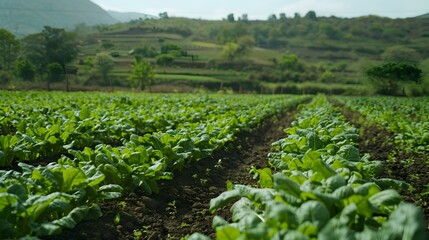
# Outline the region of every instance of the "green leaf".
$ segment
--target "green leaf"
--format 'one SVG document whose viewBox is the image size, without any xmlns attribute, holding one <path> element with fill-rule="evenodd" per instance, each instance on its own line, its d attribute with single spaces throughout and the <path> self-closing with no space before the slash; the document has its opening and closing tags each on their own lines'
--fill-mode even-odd
<svg viewBox="0 0 429 240">
<path fill-rule="evenodd" d="M 79 169 L 70 167 L 62 170 L 62 174 L 63 180 L 61 187 L 61 191 L 64 192 L 68 192 L 78 188 L 84 185 L 87 179 L 84 173 Z"/>
<path fill-rule="evenodd" d="M 339 175 L 334 175 L 326 180 L 326 183 L 331 193 L 337 189 L 346 185 L 346 181 L 345 181 L 344 177 L 343 177 Z"/>
<path fill-rule="evenodd" d="M 369 198 L 369 202 L 374 206 L 381 210 L 383 212 L 388 212 L 390 211 L 390 207 L 397 205 L 402 201 L 401 197 L 398 192 L 392 189 L 389 189 L 385 190 L 375 194 Z"/>
<path fill-rule="evenodd" d="M 411 204 L 405 203 L 401 203 L 398 207 L 390 216 L 387 222 L 384 223 L 378 234 L 379 237 L 385 239 L 401 240 L 402 239 L 429 239 L 429 236 L 426 229 L 424 216 L 421 209 L 418 208 Z"/>
<path fill-rule="evenodd" d="M 198 233 L 193 233 L 190 237 L 189 235 L 189 239 L 188 237 L 187 240 L 210 240 L 210 238 L 202 234 Z"/>
<path fill-rule="evenodd" d="M 281 229 L 296 229 L 299 224 L 298 218 L 296 214 L 296 208 L 286 205 L 286 203 L 272 201 L 266 203 L 266 209 L 264 214 L 267 224 L 274 228 Z"/>
<path fill-rule="evenodd" d="M 20 184 L 12 184 L 14 185 L 10 185 L 7 190 L 8 193 L 13 194 L 19 197 L 19 199 L 24 200 L 28 199 L 27 198 L 27 191 L 25 187 Z"/>
<path fill-rule="evenodd" d="M 266 188 L 272 188 L 273 186 L 272 174 L 271 169 L 267 168 L 263 168 L 265 169 L 256 170 L 259 175 L 259 183 L 261 187 Z"/>
<path fill-rule="evenodd" d="M 90 118 L 91 113 L 90 112 L 88 108 L 84 105 L 83 106 L 82 104 L 81 109 L 79 113 L 79 116 L 80 120 L 84 120 L 85 119 Z"/>
<path fill-rule="evenodd" d="M 341 200 L 348 198 L 354 194 L 356 194 L 355 193 L 352 187 L 348 185 L 337 188 L 332 194 L 333 196 Z"/>
<path fill-rule="evenodd" d="M 323 142 L 322 142 L 316 132 L 311 132 L 306 135 L 307 141 L 306 143 L 307 147 L 313 150 L 317 150 L 323 148 Z"/>
<path fill-rule="evenodd" d="M 237 228 L 227 225 L 229 226 L 223 226 L 216 229 L 216 239 L 223 240 L 235 240 L 239 238 L 241 234 L 239 230 Z"/>
<path fill-rule="evenodd" d="M 280 173 L 277 173 L 273 175 L 274 185 L 274 189 L 281 191 L 283 191 L 297 198 L 300 198 L 301 193 L 300 186 L 295 182 L 286 176 Z"/>
<path fill-rule="evenodd" d="M 51 222 L 62 227 L 68 228 L 71 229 L 75 227 L 77 223 L 78 223 L 85 219 L 89 211 L 89 207 L 85 205 L 74 208 L 67 216 L 66 216 L 60 219 Z"/>
<path fill-rule="evenodd" d="M 24 214 L 31 217 L 34 221 L 38 221 L 39 216 L 43 215 L 42 214 L 49 206 L 53 201 L 61 196 L 60 192 L 55 192 L 45 196 L 41 196 L 39 195 L 33 196 L 26 200 L 25 205 L 29 206 L 26 210 Z"/>
<path fill-rule="evenodd" d="M 232 189 L 234 190 L 227 191 L 222 193 L 222 194 L 215 198 L 210 200 L 210 210 L 213 214 L 214 211 L 223 207 L 231 201 L 241 196 L 240 192 L 236 189 Z"/>
<path fill-rule="evenodd" d="M 225 219 L 221 217 L 216 215 L 213 219 L 212 224 L 212 229 L 215 229 L 219 227 L 224 226 L 229 224 Z"/>
<path fill-rule="evenodd" d="M 109 185 L 104 185 L 99 188 L 99 190 L 101 194 L 102 199 L 113 199 L 120 198 L 122 195 L 123 189 L 120 185 L 114 184 L 107 184 Z"/>
<path fill-rule="evenodd" d="M 310 240 L 310 238 L 309 238 L 305 235 L 299 231 L 293 230 L 289 230 L 283 238 L 283 239 L 288 240 Z"/>
<path fill-rule="evenodd" d="M 326 225 L 318 235 L 318 240 L 334 240 L 332 239 L 339 240 L 356 240 L 356 238 L 355 234 L 347 225 L 343 224 L 340 220 L 336 218 L 333 218 L 329 220 L 329 221 Z"/>
<path fill-rule="evenodd" d="M 297 215 L 300 221 L 300 223 L 303 223 L 307 221 L 310 222 L 315 223 L 318 229 L 321 230 L 326 223 L 327 223 L 330 218 L 330 214 L 328 209 L 327 208 L 323 203 L 316 201 L 308 201 L 304 203 L 303 203 L 297 211 Z"/>
<path fill-rule="evenodd" d="M 0 212 L 2 212 L 5 208 L 13 205 L 19 202 L 18 196 L 13 194 L 7 193 L 0 193 Z"/>
<path fill-rule="evenodd" d="M 239 229 L 250 229 L 254 227 L 259 223 L 263 221 L 265 221 L 261 215 L 260 215 L 256 212 L 256 208 L 250 200 L 246 198 L 242 198 L 235 203 L 234 203 L 232 207 L 231 206 L 232 217 L 232 221 L 237 222 L 237 225 Z"/>
<path fill-rule="evenodd" d="M 359 152 L 359 150 L 355 147 L 351 145 L 347 145 L 340 147 L 340 150 L 336 153 L 349 161 L 354 162 L 359 162 L 361 158 Z"/>
</svg>

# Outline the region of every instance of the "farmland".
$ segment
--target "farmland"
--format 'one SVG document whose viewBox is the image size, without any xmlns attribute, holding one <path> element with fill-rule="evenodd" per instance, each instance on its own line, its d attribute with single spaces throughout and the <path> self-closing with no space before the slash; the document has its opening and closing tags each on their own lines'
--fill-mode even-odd
<svg viewBox="0 0 429 240">
<path fill-rule="evenodd" d="M 330 239 L 332 233 L 339 239 L 369 239 L 383 236 L 389 239 L 424 239 L 428 226 L 428 159 L 427 98 L 393 98 L 335 97 L 300 95 L 141 94 L 131 93 L 1 92 L 0 129 L 0 237 L 5 238 L 19 238 L 29 236 L 51 239 L 178 239 L 185 237 L 200 239 L 228 236 L 234 239 L 311 238 Z"/>
</svg>

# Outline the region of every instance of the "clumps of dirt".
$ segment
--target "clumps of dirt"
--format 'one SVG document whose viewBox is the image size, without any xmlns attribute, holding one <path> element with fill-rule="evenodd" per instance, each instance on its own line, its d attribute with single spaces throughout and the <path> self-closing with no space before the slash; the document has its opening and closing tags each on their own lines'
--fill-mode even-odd
<svg viewBox="0 0 429 240">
<path fill-rule="evenodd" d="M 173 180 L 160 182 L 160 192 L 151 196 L 138 192 L 132 193 L 122 199 L 106 202 L 101 205 L 104 216 L 99 219 L 78 224 L 74 230 L 67 230 L 62 234 L 48 239 L 141 239 L 180 239 L 195 232 L 199 232 L 215 238 L 215 234 L 211 226 L 214 215 L 209 212 L 209 201 L 226 190 L 226 184 L 228 180 L 234 183 L 252 185 L 256 185 L 257 181 L 249 173 L 251 166 L 262 168 L 268 165 L 267 156 L 271 149 L 271 143 L 285 137 L 284 129 L 289 127 L 297 111 L 289 108 L 287 113 L 279 117 L 274 117 L 265 121 L 260 127 L 251 132 L 244 132 L 238 135 L 237 140 L 228 145 L 225 150 L 218 151 L 212 156 L 196 163 L 180 172 L 176 173 Z M 227 209 L 217 213 L 228 219 L 229 212 Z"/>
<path fill-rule="evenodd" d="M 413 189 L 407 190 L 400 190 L 400 193 L 405 201 L 413 203 L 422 208 L 429 228 L 429 198 L 421 195 L 427 188 L 429 181 L 429 161 L 427 154 L 416 152 L 408 152 L 403 146 L 394 143 L 394 134 L 381 126 L 371 122 L 363 115 L 358 112 L 354 111 L 338 102 L 332 99 L 329 99 L 333 104 L 341 109 L 343 114 L 350 123 L 359 128 L 360 134 L 359 150 L 364 153 L 369 153 L 372 159 L 377 160 L 384 161 L 384 166 L 383 171 L 378 178 L 389 178 L 404 181 L 411 185 Z"/>
</svg>

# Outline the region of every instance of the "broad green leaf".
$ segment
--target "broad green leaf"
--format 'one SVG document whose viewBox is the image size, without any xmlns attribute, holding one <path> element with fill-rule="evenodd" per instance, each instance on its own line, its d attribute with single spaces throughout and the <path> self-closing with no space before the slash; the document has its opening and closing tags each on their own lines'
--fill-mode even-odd
<svg viewBox="0 0 429 240">
<path fill-rule="evenodd" d="M 295 182 L 289 178 L 280 173 L 277 173 L 273 175 L 274 185 L 274 189 L 281 191 L 283 191 L 295 197 L 300 198 L 301 193 L 300 186 Z"/>
<path fill-rule="evenodd" d="M 271 201 L 273 202 L 268 202 L 266 206 L 266 210 L 264 214 L 267 224 L 274 228 L 283 229 L 295 229 L 298 227 L 299 223 L 298 218 L 296 214 L 296 209 L 290 206 L 286 205 L 286 203 L 277 202 Z"/>
<path fill-rule="evenodd" d="M 286 234 L 283 239 L 286 240 L 310 240 L 310 238 L 309 238 L 305 235 L 299 231 L 293 230 L 289 230 Z"/>
<path fill-rule="evenodd" d="M 345 181 L 344 177 L 343 177 L 339 175 L 334 175 L 326 180 L 326 183 L 331 193 L 337 189 L 346 185 L 346 181 Z"/>
<path fill-rule="evenodd" d="M 360 157 L 359 150 L 355 147 L 351 145 L 347 145 L 340 147 L 340 150 L 336 153 L 349 161 L 354 162 L 359 162 L 361 158 Z"/>
<path fill-rule="evenodd" d="M 234 190 L 227 191 L 222 193 L 222 194 L 215 198 L 210 200 L 210 210 L 212 213 L 216 210 L 221 208 L 227 204 L 234 199 L 235 199 L 241 196 L 239 191 L 236 189 L 232 189 Z"/>
<path fill-rule="evenodd" d="M 263 169 L 257 170 L 257 172 L 259 175 L 259 183 L 262 188 L 272 188 L 273 186 L 272 173 L 271 169 L 267 168 L 265 168 Z"/>
<path fill-rule="evenodd" d="M 394 190 L 390 189 L 387 189 L 373 195 L 369 198 L 369 202 L 374 206 L 381 210 L 383 212 L 389 212 L 391 208 L 392 207 L 398 205 L 402 200 L 401 195 L 400 197 L 399 193 Z"/>
<path fill-rule="evenodd" d="M 356 240 L 356 237 L 354 231 L 353 231 L 346 225 L 341 222 L 336 218 L 333 218 L 329 220 L 329 221 L 323 229 L 319 232 L 318 236 L 318 240 L 334 240 L 332 239 L 339 240 Z"/>
<path fill-rule="evenodd" d="M 307 221 L 310 222 L 315 223 L 318 229 L 321 230 L 326 223 L 327 223 L 330 218 L 330 214 L 328 209 L 327 208 L 323 203 L 316 201 L 308 201 L 304 203 L 303 203 L 297 211 L 297 215 L 301 224 Z"/>
<path fill-rule="evenodd" d="M 84 105 L 83 106 L 82 104 L 81 109 L 79 113 L 79 118 L 82 120 L 89 118 L 90 118 L 91 113 L 90 112 L 88 108 Z"/>
<path fill-rule="evenodd" d="M 239 238 L 241 234 L 239 230 L 237 228 L 230 226 L 223 226 L 216 229 L 216 239 L 219 240 L 235 240 Z"/>
<path fill-rule="evenodd" d="M 99 190 L 101 194 L 102 199 L 113 199 L 120 198 L 122 195 L 123 189 L 120 185 L 114 184 L 107 184 L 109 185 L 104 185 L 99 188 Z"/>
<path fill-rule="evenodd" d="M 256 212 L 258 210 L 256 208 L 250 200 L 246 198 L 242 198 L 235 203 L 234 203 L 231 209 L 232 216 L 232 220 L 237 223 L 238 228 L 242 230 L 245 229 L 249 229 L 254 227 L 259 223 L 265 221 L 263 217 L 264 216 L 262 216 Z"/>
<path fill-rule="evenodd" d="M 18 196 L 14 195 L 15 194 L 5 193 L 0 193 L 0 212 L 4 210 L 5 208 L 15 204 L 19 202 Z"/>
<path fill-rule="evenodd" d="M 348 198 L 354 194 L 356 194 L 355 193 L 352 187 L 348 185 L 337 188 L 332 194 L 333 196 L 341 200 Z"/>
<path fill-rule="evenodd" d="M 310 166 L 313 171 L 318 172 L 322 174 L 324 178 L 328 178 L 332 176 L 336 175 L 336 172 L 320 158 L 316 159 L 313 159 L 311 166 Z M 307 154 L 303 157 L 305 158 L 307 157 L 305 157 Z M 306 161 L 308 160 L 304 160 L 302 161 Z"/>
<path fill-rule="evenodd" d="M 187 240 L 210 240 L 210 238 L 202 234 L 198 233 L 193 233 L 192 235 L 187 238 Z"/>
<path fill-rule="evenodd" d="M 384 189 L 390 188 L 399 189 L 397 190 L 404 189 L 408 189 L 412 186 L 411 185 L 403 181 L 398 180 L 394 179 L 386 178 L 382 178 L 378 179 L 372 179 L 373 182 L 379 186 Z"/>
<path fill-rule="evenodd" d="M 396 240 L 407 239 L 411 240 L 416 239 L 429 239 L 426 227 L 424 223 L 425 222 L 422 210 L 410 204 L 406 203 L 401 203 L 395 211 L 393 211 L 388 220 L 382 227 L 377 234 L 381 239 L 389 239 Z"/>
<path fill-rule="evenodd" d="M 229 224 L 225 219 L 221 217 L 216 215 L 213 219 L 212 224 L 212 228 L 215 229 L 219 227 L 224 226 Z"/>
<path fill-rule="evenodd" d="M 68 192 L 80 187 L 84 185 L 87 179 L 84 173 L 79 169 L 70 167 L 62 170 L 62 174 L 63 180 L 61 188 L 62 193 L 63 192 Z"/>
<path fill-rule="evenodd" d="M 311 132 L 306 135 L 307 140 L 306 144 L 309 149 L 316 150 L 323 148 L 323 142 L 322 142 L 316 132 Z"/>
<path fill-rule="evenodd" d="M 381 191 L 380 187 L 375 184 L 376 183 L 369 182 L 355 187 L 354 186 L 354 191 L 356 194 L 369 197 Z"/>
<path fill-rule="evenodd" d="M 8 193 L 13 194 L 19 197 L 19 199 L 24 200 L 28 199 L 27 198 L 27 191 L 25 187 L 20 184 L 12 184 L 14 185 L 10 185 L 7 190 Z"/>
<path fill-rule="evenodd" d="M 38 221 L 40 219 L 38 219 L 54 200 L 60 197 L 62 195 L 58 192 L 55 192 L 45 196 L 32 196 L 26 200 L 27 201 L 23 204 L 26 206 L 30 206 L 26 209 L 25 213 L 21 213 L 23 217 L 27 216 L 31 216 L 31 217 L 34 221 Z"/>
<path fill-rule="evenodd" d="M 61 233 L 61 227 L 55 224 L 49 223 L 44 223 L 40 224 L 33 224 L 32 227 L 33 234 L 35 234 L 41 236 L 48 236 L 57 235 Z"/>
</svg>

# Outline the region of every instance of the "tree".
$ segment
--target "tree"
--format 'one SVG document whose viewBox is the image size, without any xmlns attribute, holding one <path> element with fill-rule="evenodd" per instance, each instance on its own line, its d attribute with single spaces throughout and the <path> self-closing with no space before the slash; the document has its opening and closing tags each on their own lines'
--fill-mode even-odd
<svg viewBox="0 0 429 240">
<path fill-rule="evenodd" d="M 422 75 L 422 71 L 415 64 L 403 63 L 389 62 L 384 64 L 370 68 L 366 72 L 366 74 L 369 78 L 370 82 L 375 88 L 378 93 L 388 95 L 398 95 L 398 91 L 401 83 L 409 82 L 413 82 L 420 83 Z M 404 96 L 404 87 L 401 92 Z"/>
<path fill-rule="evenodd" d="M 179 56 L 186 56 L 187 54 L 187 52 L 183 50 L 180 46 L 173 44 L 165 44 L 161 46 L 161 54 L 170 54 L 171 51 L 174 51 L 179 52 Z"/>
<path fill-rule="evenodd" d="M 407 63 L 416 64 L 422 59 L 421 55 L 415 50 L 414 49 L 403 46 L 395 46 L 387 48 L 381 56 L 383 60 L 393 62 L 403 62 Z"/>
<path fill-rule="evenodd" d="M 255 44 L 255 41 L 253 37 L 249 35 L 248 35 L 240 37 L 237 41 L 238 42 L 229 42 L 224 45 L 222 54 L 227 60 L 231 62 L 238 58 L 242 57 L 250 53 Z"/>
<path fill-rule="evenodd" d="M 23 61 L 19 61 L 16 65 L 16 70 L 17 76 L 21 78 L 26 81 L 33 81 L 36 73 L 35 67 L 34 66 L 30 61 L 26 60 L 21 60 Z"/>
<path fill-rule="evenodd" d="M 169 16 L 167 12 L 162 12 L 158 14 L 159 18 L 164 19 L 169 19 Z"/>
<path fill-rule="evenodd" d="M 227 15 L 227 21 L 230 22 L 234 22 L 235 20 L 234 15 L 235 14 L 231 13 Z"/>
<path fill-rule="evenodd" d="M 48 72 L 47 80 L 48 90 L 50 90 L 50 83 L 53 82 L 59 82 L 63 80 L 64 79 L 64 75 L 65 73 L 63 67 L 58 63 L 51 63 L 47 65 L 47 74 Z"/>
<path fill-rule="evenodd" d="M 315 11 L 309 11 L 305 16 L 305 18 L 313 20 L 316 20 L 317 18 Z"/>
<path fill-rule="evenodd" d="M 237 42 L 239 46 L 239 55 L 241 55 L 241 56 L 249 54 L 255 45 L 255 40 L 252 36 L 248 35 L 244 35 L 246 36 L 241 36 L 237 41 Z"/>
<path fill-rule="evenodd" d="M 133 56 L 145 57 L 152 58 L 157 56 L 158 54 L 157 50 L 153 47 L 149 47 L 145 46 L 142 48 L 138 48 L 131 50 L 129 54 Z"/>
<path fill-rule="evenodd" d="M 167 66 L 172 64 L 174 60 L 174 56 L 170 54 L 162 54 L 156 57 L 156 64 L 159 65 L 163 66 Z"/>
<path fill-rule="evenodd" d="M 46 69 L 47 65 L 51 63 L 59 63 L 63 68 L 77 57 L 78 53 L 78 42 L 74 33 L 67 32 L 63 29 L 53 28 L 45 26 L 44 30 L 40 33 L 29 35 L 23 39 L 23 44 L 24 52 L 28 60 L 34 64 L 40 73 L 43 73 Z"/>
<path fill-rule="evenodd" d="M 237 58 L 239 55 L 239 46 L 237 43 L 231 42 L 229 42 L 225 44 L 223 48 L 222 54 L 228 61 L 233 62 L 235 58 Z"/>
<path fill-rule="evenodd" d="M 147 87 L 148 87 L 150 92 L 150 87 L 153 83 L 153 82 L 155 75 L 154 70 L 151 64 L 142 59 L 135 57 L 133 61 L 131 76 L 130 74 L 129 79 L 131 81 L 134 86 L 139 87 L 142 91 Z"/>
<path fill-rule="evenodd" d="M 287 54 L 283 56 L 280 62 L 280 67 L 282 70 L 297 71 L 302 71 L 304 70 L 304 66 L 303 65 L 299 60 L 297 55 L 293 54 Z"/>
<path fill-rule="evenodd" d="M 113 92 L 113 87 L 111 78 L 109 76 L 114 67 L 114 61 L 112 57 L 109 54 L 105 53 L 100 53 L 96 55 L 95 60 L 95 67 L 96 71 L 100 74 L 102 79 L 104 83 L 109 85 Z"/>
<path fill-rule="evenodd" d="M 13 34 L 8 31 L 4 29 L 0 29 L 0 70 L 4 70 L 7 71 L 9 70 L 13 67 L 16 60 L 20 48 L 20 44 Z"/>
<path fill-rule="evenodd" d="M 279 15 L 279 19 L 282 20 L 286 20 L 287 18 L 285 13 L 280 13 Z"/>
<path fill-rule="evenodd" d="M 270 16 L 269 14 L 268 21 L 276 21 L 277 20 L 277 16 L 275 14 L 271 14 Z"/>
</svg>

